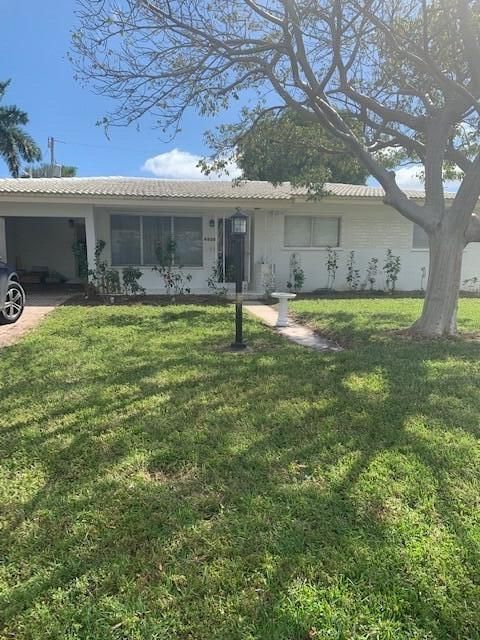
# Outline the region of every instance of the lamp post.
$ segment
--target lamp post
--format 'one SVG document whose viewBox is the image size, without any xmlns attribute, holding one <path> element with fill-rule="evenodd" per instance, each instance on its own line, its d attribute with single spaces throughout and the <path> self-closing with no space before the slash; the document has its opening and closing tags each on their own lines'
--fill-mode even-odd
<svg viewBox="0 0 480 640">
<path fill-rule="evenodd" d="M 243 340 L 243 309 L 242 305 L 243 299 L 243 273 L 244 251 L 244 241 L 247 230 L 247 217 L 238 207 L 235 213 L 231 218 L 231 229 L 233 237 L 235 241 L 235 269 L 236 279 L 235 320 L 235 341 L 231 346 L 232 350 L 239 351 L 245 349 L 247 345 Z"/>
</svg>

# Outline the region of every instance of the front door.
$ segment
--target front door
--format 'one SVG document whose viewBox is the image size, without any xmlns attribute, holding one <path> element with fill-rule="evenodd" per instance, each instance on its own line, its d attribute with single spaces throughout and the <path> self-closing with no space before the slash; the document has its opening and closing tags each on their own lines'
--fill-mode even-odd
<svg viewBox="0 0 480 640">
<path fill-rule="evenodd" d="M 232 227 L 230 218 L 220 218 L 217 222 L 217 247 L 219 282 L 231 283 L 235 282 L 235 239 L 232 233 Z M 247 281 L 248 268 L 247 261 L 247 257 L 249 253 L 247 249 L 249 241 L 249 226 L 247 222 L 247 235 L 245 239 L 244 250 L 244 254 L 242 279 Z"/>
</svg>

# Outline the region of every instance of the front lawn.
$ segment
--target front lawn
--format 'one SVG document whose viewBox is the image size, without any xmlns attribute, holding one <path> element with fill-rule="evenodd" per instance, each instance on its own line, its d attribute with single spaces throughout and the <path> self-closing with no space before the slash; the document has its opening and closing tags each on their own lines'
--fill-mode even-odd
<svg viewBox="0 0 480 640">
<path fill-rule="evenodd" d="M 357 346 L 389 340 L 400 330 L 406 329 L 420 316 L 424 300 L 417 298 L 381 298 L 377 297 L 367 298 L 347 296 L 343 300 L 340 293 L 337 298 L 317 299 L 300 299 L 292 302 L 290 308 L 298 319 L 310 325 L 321 333 L 338 340 L 345 346 Z M 480 334 L 480 299 L 464 298 L 460 301 L 458 317 L 460 333 L 468 335 L 474 333 Z"/>
<path fill-rule="evenodd" d="M 236 356 L 221 350 L 231 340 L 233 311 L 228 307 L 64 307 L 53 314 L 38 330 L 13 347 L 1 351 L 0 408 L 0 638 L 20 640 L 161 640 L 460 639 L 480 638 L 480 344 L 472 340 L 417 342 L 391 333 L 416 317 L 420 300 L 297 301 L 294 312 L 351 345 L 345 352 L 320 354 L 290 344 L 251 319 L 245 327 L 254 352 Z M 480 300 L 461 300 L 461 325 L 470 332 L 480 330 Z"/>
</svg>

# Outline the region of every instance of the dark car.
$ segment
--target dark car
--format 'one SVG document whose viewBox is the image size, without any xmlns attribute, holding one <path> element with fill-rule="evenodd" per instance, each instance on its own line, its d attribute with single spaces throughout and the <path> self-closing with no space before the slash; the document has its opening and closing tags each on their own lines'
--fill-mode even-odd
<svg viewBox="0 0 480 640">
<path fill-rule="evenodd" d="M 5 263 L 0 260 L 0 324 L 13 324 L 19 319 L 23 312 L 25 304 L 25 293 L 18 280 L 17 273 Z"/>
</svg>

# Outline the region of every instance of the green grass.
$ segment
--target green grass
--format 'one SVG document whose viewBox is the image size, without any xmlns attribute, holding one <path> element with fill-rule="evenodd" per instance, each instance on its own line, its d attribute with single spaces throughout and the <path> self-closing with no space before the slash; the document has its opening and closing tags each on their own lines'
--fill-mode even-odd
<svg viewBox="0 0 480 640">
<path fill-rule="evenodd" d="M 480 638 L 480 344 L 471 340 L 415 342 L 388 332 L 411 321 L 418 312 L 420 300 L 298 301 L 295 312 L 352 346 L 342 353 L 318 354 L 290 344 L 251 320 L 245 328 L 254 352 L 238 356 L 221 351 L 232 337 L 232 308 L 202 306 L 61 308 L 19 344 L 1 351 L 0 408 L 0 639 L 177 640 L 431 639 Z M 480 301 L 461 300 L 461 326 L 472 332 L 480 328 Z"/>
<path fill-rule="evenodd" d="M 308 300 L 295 300 L 290 307 L 295 316 L 323 334 L 338 340 L 345 346 L 364 346 L 368 343 L 390 341 L 399 330 L 407 329 L 421 314 L 423 300 L 418 298 L 363 298 L 346 296 L 345 298 Z M 458 319 L 460 332 L 467 335 L 480 332 L 480 300 L 471 298 L 464 298 L 460 300 Z"/>
</svg>

